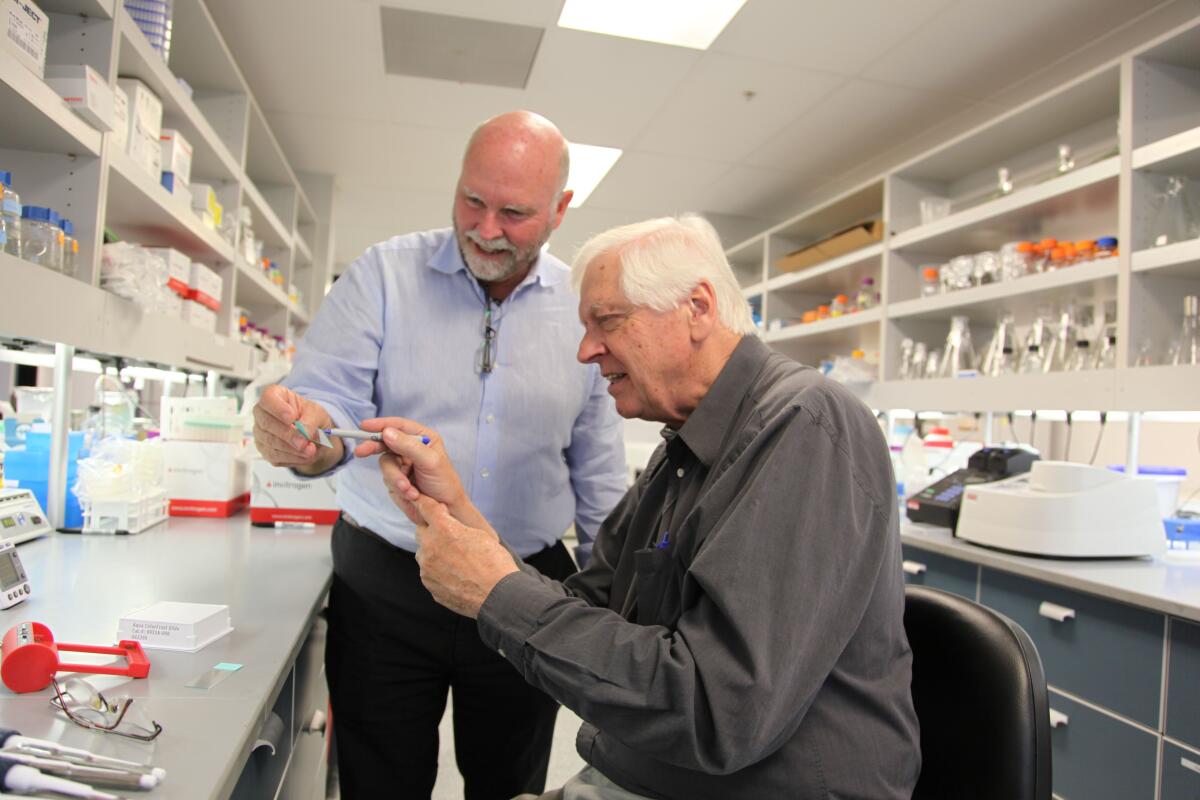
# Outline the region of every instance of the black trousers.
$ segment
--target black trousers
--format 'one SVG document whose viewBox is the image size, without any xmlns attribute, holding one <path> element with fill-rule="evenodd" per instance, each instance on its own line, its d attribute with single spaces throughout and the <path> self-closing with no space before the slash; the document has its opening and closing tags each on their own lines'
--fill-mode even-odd
<svg viewBox="0 0 1200 800">
<path fill-rule="evenodd" d="M 420 582 L 414 555 L 341 518 L 332 534 L 334 576 L 330 595 L 326 666 L 342 800 L 390 798 L 429 798 L 437 777 L 438 725 L 444 713 L 448 689 L 452 689 L 456 761 L 464 779 L 466 800 L 480 800 L 543 792 L 558 704 L 528 684 L 512 666 L 482 644 L 474 621 L 438 605 Z M 525 561 L 550 577 L 561 581 L 576 569 L 561 541 Z"/>
</svg>

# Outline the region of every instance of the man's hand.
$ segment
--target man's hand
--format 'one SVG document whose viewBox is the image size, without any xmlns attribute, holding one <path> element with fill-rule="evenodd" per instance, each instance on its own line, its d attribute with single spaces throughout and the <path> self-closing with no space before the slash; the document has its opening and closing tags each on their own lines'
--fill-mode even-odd
<svg viewBox="0 0 1200 800">
<path fill-rule="evenodd" d="M 500 543 L 494 532 L 468 527 L 453 518 L 443 503 L 421 495 L 413 504 L 423 521 L 415 528 L 418 547 L 416 554 L 422 582 L 438 603 L 461 615 L 476 618 L 483 603 L 498 582 L 519 569 L 511 555 Z"/>
<path fill-rule="evenodd" d="M 344 452 L 342 441 L 334 437 L 331 448 L 321 447 L 305 439 L 293 425 L 298 419 L 309 432 L 333 426 L 332 418 L 322 406 L 306 399 L 280 385 L 268 386 L 254 409 L 254 441 L 259 452 L 271 465 L 290 467 L 304 474 L 315 475 L 326 472 L 340 461 Z"/>
</svg>

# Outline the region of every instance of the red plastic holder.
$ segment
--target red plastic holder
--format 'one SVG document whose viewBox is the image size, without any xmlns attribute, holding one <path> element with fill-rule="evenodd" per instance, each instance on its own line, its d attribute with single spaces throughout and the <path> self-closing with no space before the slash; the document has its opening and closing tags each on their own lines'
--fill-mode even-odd
<svg viewBox="0 0 1200 800">
<path fill-rule="evenodd" d="M 56 642 L 47 625 L 35 622 L 23 622 L 6 631 L 0 646 L 0 679 L 12 692 L 21 693 L 38 691 L 49 685 L 55 673 L 64 672 L 111 675 L 144 678 L 148 675 L 150 664 L 139 642 L 131 640 L 121 640 L 116 647 L 108 647 Z M 126 666 L 63 663 L 59 658 L 59 651 L 119 656 L 125 657 Z"/>
</svg>

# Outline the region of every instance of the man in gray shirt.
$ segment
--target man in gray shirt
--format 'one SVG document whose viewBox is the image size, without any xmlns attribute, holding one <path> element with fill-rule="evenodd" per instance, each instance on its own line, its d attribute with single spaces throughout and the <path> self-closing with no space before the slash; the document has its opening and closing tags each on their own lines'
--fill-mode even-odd
<svg viewBox="0 0 1200 800">
<path fill-rule="evenodd" d="M 493 529 L 466 497 L 435 434 L 432 447 L 407 434 L 433 432 L 410 420 L 378 419 L 363 427 L 384 431 L 383 477 L 393 500 L 416 522 L 422 581 L 439 603 L 477 620 L 480 636 L 527 679 L 585 719 L 576 747 L 589 766 L 551 798 L 909 798 L 920 768 L 918 727 L 910 692 L 912 658 L 903 627 L 903 592 L 897 504 L 886 444 L 872 413 L 841 386 L 767 348 L 754 335 L 746 306 L 711 225 L 695 216 L 647 221 L 600 234 L 583 246 L 572 268 L 586 330 L 577 357 L 600 366 L 621 415 L 663 422 L 663 440 L 641 477 L 602 525 L 587 569 L 559 584 L 525 566 L 501 545 Z"/>
</svg>

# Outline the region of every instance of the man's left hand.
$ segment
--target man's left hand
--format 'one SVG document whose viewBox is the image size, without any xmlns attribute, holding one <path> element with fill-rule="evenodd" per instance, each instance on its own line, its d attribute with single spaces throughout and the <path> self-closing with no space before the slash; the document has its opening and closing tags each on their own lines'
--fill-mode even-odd
<svg viewBox="0 0 1200 800">
<path fill-rule="evenodd" d="M 422 495 L 415 504 L 425 523 L 416 527 L 417 551 L 416 555 L 422 582 L 438 603 L 461 615 L 476 618 L 483 603 L 497 583 L 508 574 L 518 571 L 516 563 L 493 532 L 467 527 L 452 517 L 444 504 Z"/>
</svg>

